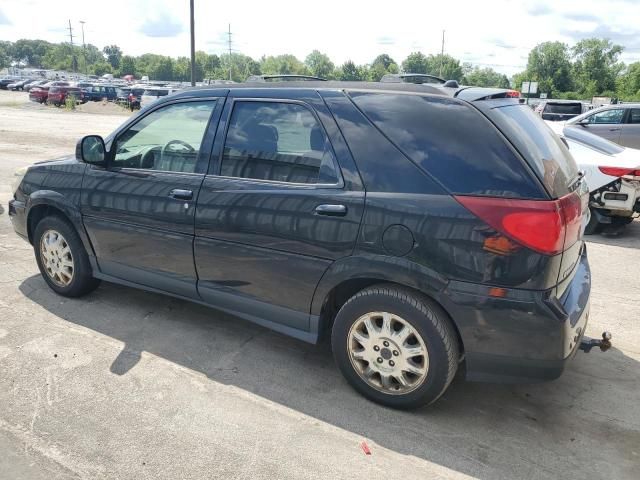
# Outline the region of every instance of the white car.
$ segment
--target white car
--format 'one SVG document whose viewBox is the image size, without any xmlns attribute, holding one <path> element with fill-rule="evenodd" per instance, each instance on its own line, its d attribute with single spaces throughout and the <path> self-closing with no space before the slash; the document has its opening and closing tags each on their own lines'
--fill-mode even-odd
<svg viewBox="0 0 640 480">
<path fill-rule="evenodd" d="M 141 98 L 141 109 L 153 103 L 160 98 L 165 96 L 170 95 L 180 90 L 181 89 L 169 87 L 159 87 L 147 86 Z"/>
<path fill-rule="evenodd" d="M 604 229 L 617 230 L 630 223 L 640 212 L 640 150 L 623 147 L 586 131 L 586 130 L 552 122 L 546 122 L 552 130 L 564 140 L 584 176 L 585 180 L 590 192 L 590 204 L 591 218 L 585 230 L 585 234 L 592 234 Z"/>
</svg>

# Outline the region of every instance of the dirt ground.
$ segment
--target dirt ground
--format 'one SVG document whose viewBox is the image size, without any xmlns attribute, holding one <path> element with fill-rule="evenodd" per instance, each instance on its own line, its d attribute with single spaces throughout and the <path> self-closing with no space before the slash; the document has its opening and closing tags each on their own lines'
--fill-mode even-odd
<svg viewBox="0 0 640 480">
<path fill-rule="evenodd" d="M 107 134 L 128 117 L 103 113 L 69 112 L 25 103 L 25 94 L 0 91 L 0 478 L 21 479 L 199 479 L 203 478 L 442 479 L 637 479 L 640 464 L 640 222 L 635 222 L 619 237 L 590 236 L 588 248 L 593 275 L 592 312 L 587 334 L 596 337 L 605 329 L 612 331 L 614 347 L 608 352 L 579 353 L 559 381 L 534 385 L 503 385 L 468 383 L 459 378 L 433 407 L 412 412 L 393 411 L 368 402 L 350 389 L 335 367 L 328 346 L 307 345 L 214 310 L 149 293 L 104 283 L 88 297 L 73 300 L 55 296 L 39 275 L 31 247 L 14 234 L 6 214 L 13 171 L 20 166 L 73 152 L 76 140 L 84 134 Z M 360 443 L 366 440 L 372 455 L 364 455 Z"/>
</svg>

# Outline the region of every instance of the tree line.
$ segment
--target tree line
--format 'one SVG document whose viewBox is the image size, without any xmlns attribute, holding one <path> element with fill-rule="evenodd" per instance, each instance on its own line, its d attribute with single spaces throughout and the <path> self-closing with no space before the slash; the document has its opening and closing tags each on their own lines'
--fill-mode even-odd
<svg viewBox="0 0 640 480">
<path fill-rule="evenodd" d="M 380 54 L 368 64 L 359 65 L 349 60 L 340 65 L 335 65 L 327 55 L 315 49 L 303 61 L 290 54 L 262 57 L 257 60 L 240 53 L 216 55 L 200 51 L 196 52 L 196 81 L 207 79 L 230 79 L 243 82 L 249 75 L 270 74 L 296 74 L 311 75 L 329 79 L 360 81 L 379 81 L 384 74 L 400 72 L 425 73 L 456 80 L 463 84 L 506 88 L 513 87 L 519 89 L 523 81 L 538 81 L 539 89 L 550 97 L 575 99 L 601 95 L 616 97 L 626 100 L 640 100 L 640 61 L 627 66 L 619 60 L 623 47 L 605 39 L 592 38 L 583 40 L 571 47 L 563 42 L 545 42 L 538 45 L 529 53 L 526 69 L 510 78 L 490 68 L 482 68 L 459 60 L 447 54 L 426 55 L 420 52 L 412 52 L 400 64 L 386 54 Z M 67 43 L 52 43 L 41 40 L 22 39 L 15 42 L 0 41 L 0 68 L 16 65 L 47 69 L 74 71 L 100 76 L 109 72 L 116 76 L 133 75 L 139 78 L 146 75 L 153 80 L 190 81 L 190 61 L 188 57 L 172 57 L 149 53 L 138 56 L 125 55 L 118 45 L 110 45 L 100 49 L 94 45 L 72 46 Z"/>
</svg>

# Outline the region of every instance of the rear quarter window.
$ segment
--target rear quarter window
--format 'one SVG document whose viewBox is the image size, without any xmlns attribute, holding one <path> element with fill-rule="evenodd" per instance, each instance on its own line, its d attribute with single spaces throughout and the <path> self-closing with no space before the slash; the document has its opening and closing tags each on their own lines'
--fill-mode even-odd
<svg viewBox="0 0 640 480">
<path fill-rule="evenodd" d="M 479 112 L 469 105 L 459 101 L 444 97 L 387 93 L 349 92 L 356 105 L 374 124 L 387 137 L 409 158 L 443 185 L 449 192 L 456 194 L 502 196 L 514 198 L 544 198 L 544 192 L 532 173 L 496 128 Z"/>
<path fill-rule="evenodd" d="M 568 149 L 557 135 L 536 115 L 525 105 L 516 104 L 494 108 L 487 111 L 491 119 L 512 143 L 529 164 L 544 185 L 550 195 L 555 198 L 563 196 L 570 192 L 570 184 L 577 178 L 578 168 Z"/>
</svg>

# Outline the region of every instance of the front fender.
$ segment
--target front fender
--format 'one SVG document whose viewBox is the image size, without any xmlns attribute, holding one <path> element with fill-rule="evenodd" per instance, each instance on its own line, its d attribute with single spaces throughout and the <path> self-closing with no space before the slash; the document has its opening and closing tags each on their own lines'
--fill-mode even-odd
<svg viewBox="0 0 640 480">
<path fill-rule="evenodd" d="M 321 279 L 314 293 L 311 308 L 311 315 L 320 315 L 324 301 L 332 290 L 343 282 L 351 280 L 365 280 L 374 279 L 382 282 L 387 281 L 403 285 L 425 293 L 437 301 L 447 284 L 447 279 L 430 269 L 411 261 L 404 257 L 395 257 L 383 255 L 367 254 L 359 254 L 340 259 L 331 264 Z"/>
<path fill-rule="evenodd" d="M 72 224 L 78 233 L 88 254 L 94 256 L 93 248 L 85 231 L 79 206 L 74 204 L 66 197 L 60 193 L 52 190 L 39 190 L 30 194 L 27 200 L 26 205 L 27 228 L 29 228 L 33 213 L 37 211 L 37 207 L 46 206 L 60 211 Z"/>
</svg>

